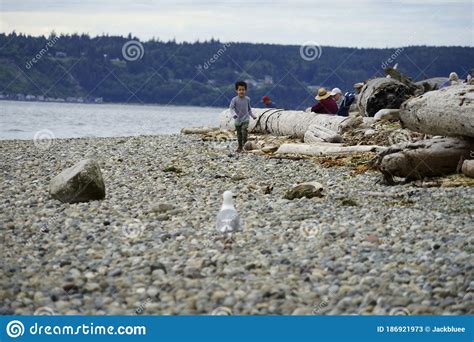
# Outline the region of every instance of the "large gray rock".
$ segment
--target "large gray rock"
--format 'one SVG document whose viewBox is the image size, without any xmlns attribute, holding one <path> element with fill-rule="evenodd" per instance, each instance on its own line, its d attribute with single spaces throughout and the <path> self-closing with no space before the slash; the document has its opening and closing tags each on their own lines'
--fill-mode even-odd
<svg viewBox="0 0 474 342">
<path fill-rule="evenodd" d="M 95 160 L 86 159 L 79 162 L 63 171 L 51 180 L 49 190 L 52 197 L 66 203 L 86 202 L 93 200 L 100 200 L 105 198 L 105 187 L 99 165 Z"/>
<path fill-rule="evenodd" d="M 465 160 L 462 165 L 462 173 L 467 176 L 473 178 L 474 178 L 474 160 Z"/>
</svg>

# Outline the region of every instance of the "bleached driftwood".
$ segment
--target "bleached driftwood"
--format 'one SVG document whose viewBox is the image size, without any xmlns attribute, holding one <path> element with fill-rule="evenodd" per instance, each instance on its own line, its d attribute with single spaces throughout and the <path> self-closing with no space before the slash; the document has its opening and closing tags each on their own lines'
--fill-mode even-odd
<svg viewBox="0 0 474 342">
<path fill-rule="evenodd" d="M 444 88 L 440 90 L 428 92 L 420 96 L 411 99 L 404 103 L 401 108 L 400 115 L 402 126 L 414 131 L 433 135 L 474 137 L 474 85 L 457 85 Z"/>
<path fill-rule="evenodd" d="M 399 114 L 400 110 L 398 109 L 381 109 L 374 115 L 374 119 L 377 121 L 385 121 L 399 119 Z"/>
<path fill-rule="evenodd" d="M 408 86 L 398 80 L 391 78 L 376 78 L 368 81 L 361 90 L 361 92 L 357 98 L 357 104 L 361 115 L 369 116 L 372 117 L 381 109 L 387 108 L 392 109 L 400 108 L 401 104 L 412 94 Z"/>
<path fill-rule="evenodd" d="M 342 141 L 342 137 L 334 131 L 314 124 L 310 126 L 304 135 L 304 142 L 307 143 L 327 142 L 334 143 L 338 143 Z"/>
<path fill-rule="evenodd" d="M 370 145 L 366 145 L 344 146 L 341 144 L 322 142 L 318 143 L 310 144 L 282 144 L 276 152 L 276 154 L 298 154 L 303 155 L 316 156 L 336 154 L 356 153 L 363 152 L 382 152 L 385 148 L 381 146 Z"/>
<path fill-rule="evenodd" d="M 310 113 L 312 112 L 281 110 L 283 109 L 260 109 L 256 108 L 251 110 L 257 116 L 256 120 L 251 119 L 249 123 L 249 132 L 254 133 L 268 134 L 280 136 L 284 135 L 299 138 L 305 138 L 305 134 L 308 132 L 307 138 L 312 142 L 323 141 L 338 141 L 338 135 L 346 129 L 361 124 L 362 119 L 356 120 L 352 117 L 345 117 L 333 115 Z M 226 110 L 220 114 L 220 127 L 224 129 L 234 129 L 234 120 L 231 115 L 229 110 Z"/>
<path fill-rule="evenodd" d="M 455 138 L 435 138 L 409 143 L 403 143 L 392 145 L 386 150 L 380 153 L 378 157 L 378 167 L 388 182 L 392 182 L 392 176 L 403 177 L 409 179 L 421 179 L 425 177 L 432 177 L 445 175 L 455 173 L 461 158 L 468 158 L 471 151 L 474 147 L 473 141 Z"/>
<path fill-rule="evenodd" d="M 220 130 L 220 128 L 219 127 L 207 126 L 201 126 L 203 127 L 198 127 L 182 128 L 181 130 L 181 134 L 204 134 Z"/>
</svg>

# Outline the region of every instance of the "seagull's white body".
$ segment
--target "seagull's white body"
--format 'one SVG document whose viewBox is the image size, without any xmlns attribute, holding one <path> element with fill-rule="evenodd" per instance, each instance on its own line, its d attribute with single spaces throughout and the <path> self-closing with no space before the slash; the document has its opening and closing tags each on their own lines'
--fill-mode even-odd
<svg viewBox="0 0 474 342">
<path fill-rule="evenodd" d="M 240 218 L 233 204 L 232 197 L 232 191 L 225 191 L 223 195 L 223 203 L 221 208 L 217 216 L 216 225 L 216 229 L 221 233 L 230 233 L 235 231 L 240 228 Z"/>
</svg>

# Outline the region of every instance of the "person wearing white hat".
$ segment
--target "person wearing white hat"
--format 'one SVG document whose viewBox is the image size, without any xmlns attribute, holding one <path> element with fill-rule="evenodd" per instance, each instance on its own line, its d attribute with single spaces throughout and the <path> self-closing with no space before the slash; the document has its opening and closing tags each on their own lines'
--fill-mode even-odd
<svg viewBox="0 0 474 342">
<path fill-rule="evenodd" d="M 459 84 L 459 80 L 458 76 L 456 72 L 451 72 L 449 76 L 449 79 L 440 86 L 439 89 L 445 88 L 446 87 L 450 87 L 448 86 Z"/>
<path fill-rule="evenodd" d="M 331 92 L 330 93 L 331 97 L 335 100 L 336 103 L 338 108 L 337 115 L 342 116 L 348 116 L 351 104 L 354 102 L 355 98 L 355 94 L 347 92 L 344 95 L 342 92 L 339 88 L 333 88 Z"/>
<path fill-rule="evenodd" d="M 336 102 L 338 106 L 338 108 L 341 108 L 342 103 L 343 105 L 344 98 L 342 92 L 339 88 L 335 87 L 337 88 L 333 88 L 330 94 L 334 99 Z"/>
</svg>

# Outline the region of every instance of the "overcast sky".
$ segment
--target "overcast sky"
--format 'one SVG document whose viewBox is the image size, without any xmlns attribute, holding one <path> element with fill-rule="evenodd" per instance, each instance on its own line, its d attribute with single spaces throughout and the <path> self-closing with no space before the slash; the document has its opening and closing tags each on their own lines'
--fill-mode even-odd
<svg viewBox="0 0 474 342">
<path fill-rule="evenodd" d="M 107 33 L 114 35 L 126 35 L 130 32 L 142 40 L 156 37 L 164 40 L 191 41 L 208 39 L 212 37 L 225 41 L 236 41 L 292 44 L 297 45 L 312 41 L 322 45 L 361 47 L 395 47 L 411 45 L 451 45 L 474 46 L 474 0 L 381 0 L 332 0 L 324 1 L 298 0 L 256 1 L 236 0 L 232 1 L 146 0 L 136 1 L 122 0 L 0 0 L 1 11 L 0 28 L 2 32 L 15 31 L 34 35 L 49 34 L 53 29 L 57 33 L 88 33 L 92 35 Z"/>
</svg>

